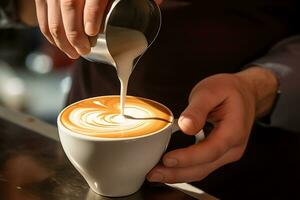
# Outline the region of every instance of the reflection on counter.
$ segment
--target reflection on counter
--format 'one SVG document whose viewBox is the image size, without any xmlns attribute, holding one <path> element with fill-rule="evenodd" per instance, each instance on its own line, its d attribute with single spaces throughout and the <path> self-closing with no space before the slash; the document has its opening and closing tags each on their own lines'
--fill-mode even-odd
<svg viewBox="0 0 300 200">
<path fill-rule="evenodd" d="M 69 199 L 76 200 L 80 200 L 84 199 L 89 189 L 88 185 L 84 180 L 69 162 L 64 153 L 59 142 L 47 138 L 29 130 L 20 127 L 6 121 L 0 120 L 0 199 L 11 200 L 37 200 L 64 200 Z"/>
<path fill-rule="evenodd" d="M 90 190 L 88 185 L 83 178 L 71 164 L 65 155 L 59 142 L 47 138 L 29 130 L 20 127 L 7 121 L 0 119 L 0 199 L 7 200 L 85 200 L 107 200 L 111 199 L 118 200 L 190 200 L 195 199 L 183 193 L 166 185 L 155 185 L 147 183 L 136 193 L 130 196 L 118 198 L 114 198 L 104 197 L 97 194 Z M 56 132 L 48 134 L 58 134 Z"/>
<path fill-rule="evenodd" d="M 90 189 L 87 194 L 85 200 L 112 200 L 110 199 L 117 200 L 193 200 L 194 198 L 172 188 L 162 184 L 157 185 L 146 183 L 145 184 L 138 192 L 137 192 L 129 196 L 113 198 L 101 196 L 97 194 Z"/>
</svg>

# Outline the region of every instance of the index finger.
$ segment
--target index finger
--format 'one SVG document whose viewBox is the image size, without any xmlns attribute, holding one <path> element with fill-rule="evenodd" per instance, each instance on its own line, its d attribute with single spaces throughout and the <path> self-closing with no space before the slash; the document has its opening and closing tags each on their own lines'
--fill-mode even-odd
<svg viewBox="0 0 300 200">
<path fill-rule="evenodd" d="M 207 138 L 202 141 L 198 143 L 185 148 L 177 149 L 169 152 L 164 155 L 163 160 L 164 165 L 168 167 L 186 167 L 213 162 L 219 158 L 232 148 L 233 146 L 232 132 L 235 130 L 232 123 L 226 123 L 230 120 L 223 122 L 213 129 L 213 131 L 209 134 Z"/>
<path fill-rule="evenodd" d="M 214 128 L 207 138 L 201 142 L 197 144 L 185 148 L 172 151 L 166 154 L 163 159 L 164 164 L 169 167 L 182 167 L 195 165 L 212 162 L 216 160 L 232 148 L 239 146 L 244 145 L 247 140 L 248 134 L 248 129 L 244 126 L 243 117 L 244 113 L 239 105 L 237 100 L 231 100 L 227 99 L 215 110 L 210 113 L 210 117 L 215 118 L 212 120 L 216 120 L 214 124 Z"/>
</svg>

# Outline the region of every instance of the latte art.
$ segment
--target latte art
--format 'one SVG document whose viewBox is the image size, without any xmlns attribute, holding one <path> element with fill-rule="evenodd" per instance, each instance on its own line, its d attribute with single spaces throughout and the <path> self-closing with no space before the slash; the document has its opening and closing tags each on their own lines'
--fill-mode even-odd
<svg viewBox="0 0 300 200">
<path fill-rule="evenodd" d="M 117 128 L 117 130 L 123 131 L 132 130 L 141 126 L 146 125 L 145 120 L 139 120 L 129 119 L 124 116 L 117 113 L 102 111 L 96 108 L 92 109 L 88 108 L 76 108 L 70 115 L 70 121 L 74 123 L 87 130 L 95 130 L 101 127 L 101 131 L 110 132 L 115 132 Z M 125 110 L 126 113 L 133 113 L 133 115 L 143 118 L 151 117 L 151 113 L 147 112 L 147 111 L 140 108 L 130 108 L 126 107 Z"/>
<path fill-rule="evenodd" d="M 124 111 L 125 115 L 124 116 L 120 114 L 120 96 L 104 96 L 84 100 L 71 105 L 64 110 L 61 116 L 61 123 L 67 128 L 78 133 L 97 137 L 112 138 L 133 137 L 150 134 L 162 129 L 169 125 L 173 119 L 171 112 L 167 108 L 160 104 L 150 100 L 129 96 L 126 97 L 126 105 Z"/>
</svg>

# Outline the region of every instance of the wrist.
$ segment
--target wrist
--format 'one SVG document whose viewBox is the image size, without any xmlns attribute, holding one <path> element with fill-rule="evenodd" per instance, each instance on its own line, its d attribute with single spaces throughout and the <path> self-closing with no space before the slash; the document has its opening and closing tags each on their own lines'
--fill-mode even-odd
<svg viewBox="0 0 300 200">
<path fill-rule="evenodd" d="M 243 71 L 236 73 L 236 75 L 246 83 L 249 87 L 251 91 L 249 91 L 253 94 L 255 101 L 255 113 L 256 118 L 259 118 L 264 116 L 269 113 L 272 109 L 276 99 L 279 86 L 279 81 L 275 73 L 268 69 L 263 68 L 255 66 L 253 66 Z"/>
</svg>

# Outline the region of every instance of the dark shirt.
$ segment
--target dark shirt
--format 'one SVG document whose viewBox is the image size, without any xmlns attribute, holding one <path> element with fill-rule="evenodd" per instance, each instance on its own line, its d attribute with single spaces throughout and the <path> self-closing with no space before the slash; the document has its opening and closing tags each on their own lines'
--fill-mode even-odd
<svg viewBox="0 0 300 200">
<path fill-rule="evenodd" d="M 209 75 L 220 73 L 230 73 L 239 71 L 243 66 L 263 55 L 277 42 L 283 38 L 290 36 L 298 32 L 298 18 L 297 1 L 289 0 L 247 0 L 243 1 L 235 0 L 217 1 L 213 0 L 207 1 L 193 0 L 177 1 L 165 0 L 162 6 L 162 29 L 157 39 L 141 59 L 130 78 L 128 94 L 145 97 L 156 100 L 168 106 L 174 113 L 177 118 L 187 105 L 189 93 L 195 84 Z M 81 60 L 73 70 L 73 83 L 68 102 L 69 103 L 88 97 L 113 94 L 119 94 L 119 82 L 113 67 L 102 64 L 96 64 Z"/>
</svg>

